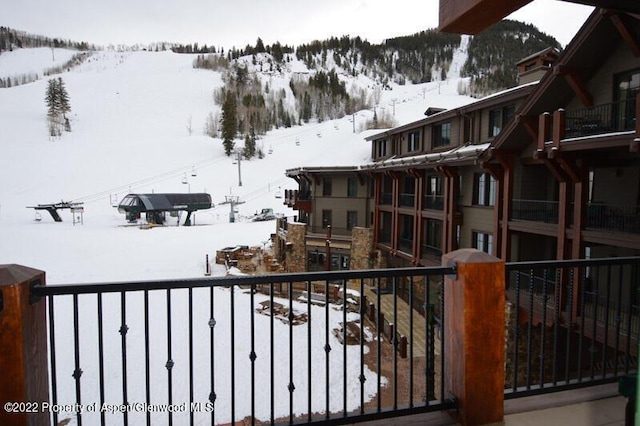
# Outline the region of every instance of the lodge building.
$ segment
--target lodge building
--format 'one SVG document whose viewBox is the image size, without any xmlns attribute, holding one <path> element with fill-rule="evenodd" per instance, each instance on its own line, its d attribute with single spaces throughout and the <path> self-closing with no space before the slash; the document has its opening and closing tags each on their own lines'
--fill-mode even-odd
<svg viewBox="0 0 640 426">
<path fill-rule="evenodd" d="M 423 119 L 365 137 L 371 148 L 370 163 L 337 167 L 299 167 L 285 172 L 298 183 L 298 189 L 285 192 L 285 203 L 297 211 L 296 221 L 279 220 L 277 232 L 277 255 L 287 258 L 288 271 L 440 265 L 440 255 L 458 248 L 474 247 L 508 261 L 569 259 L 640 255 L 640 32 L 640 17 L 634 14 L 596 9 L 563 53 L 549 48 L 519 62 L 521 85 L 453 109 L 428 108 Z"/>
</svg>

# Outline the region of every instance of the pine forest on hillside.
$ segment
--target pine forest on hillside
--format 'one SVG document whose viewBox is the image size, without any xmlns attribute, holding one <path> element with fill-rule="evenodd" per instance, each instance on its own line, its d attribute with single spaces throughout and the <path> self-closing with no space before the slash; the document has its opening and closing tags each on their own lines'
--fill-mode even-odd
<svg viewBox="0 0 640 426">
<path fill-rule="evenodd" d="M 194 67 L 221 72 L 225 86 L 214 90 L 213 97 L 221 112 L 209 114 L 204 131 L 210 137 L 219 137 L 224 132 L 226 150 L 233 150 L 233 138 L 262 135 L 271 129 L 339 118 L 363 109 L 372 109 L 378 102 L 381 90 L 385 90 L 392 83 L 403 85 L 445 80 L 449 74 L 454 53 L 461 47 L 461 35 L 428 30 L 411 35 L 389 39 L 380 44 L 372 44 L 358 37 L 341 36 L 292 47 L 280 44 L 265 45 L 259 37 L 254 46 L 248 45 L 243 49 L 227 49 L 207 45 L 158 43 L 145 47 L 137 46 L 130 49 L 159 50 L 170 49 L 176 53 L 197 54 L 193 62 Z M 561 47 L 554 38 L 538 31 L 534 26 L 506 19 L 472 38 L 468 48 L 466 62 L 459 71 L 461 77 L 469 77 L 469 84 L 459 89 L 461 93 L 479 97 L 517 85 L 516 62 L 548 47 Z M 95 46 L 33 35 L 0 26 L 0 52 L 22 47 L 63 47 L 80 51 L 69 62 L 60 67 L 45 71 L 43 75 L 51 75 L 72 67 L 87 59 Z M 0 76 L 0 87 L 9 87 L 37 80 L 40 76 L 36 75 Z M 375 118 L 367 127 L 385 127 L 396 125 L 391 117 L 380 116 L 377 111 Z M 375 84 L 365 87 L 346 83 L 363 75 Z M 284 87 L 272 88 L 268 80 L 272 78 L 289 78 Z M 292 71 L 290 65 L 297 60 L 305 64 L 306 71 Z M 236 131 L 232 136 L 229 122 L 233 123 Z"/>
</svg>

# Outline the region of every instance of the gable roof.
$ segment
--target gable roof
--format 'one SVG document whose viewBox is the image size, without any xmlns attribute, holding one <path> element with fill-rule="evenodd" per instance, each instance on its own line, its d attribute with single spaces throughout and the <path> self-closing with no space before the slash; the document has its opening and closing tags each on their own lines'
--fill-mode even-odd
<svg viewBox="0 0 640 426">
<path fill-rule="evenodd" d="M 568 104 L 577 95 L 565 75 L 579 73 L 578 78 L 584 81 L 591 79 L 619 44 L 625 41 L 617 27 L 619 21 L 626 26 L 640 29 L 640 20 L 636 17 L 623 13 L 617 13 L 602 9 L 596 9 L 583 25 L 574 38 L 560 55 L 552 68 L 539 82 L 534 90 L 525 101 L 516 113 L 516 119 L 511 121 L 494 141 L 493 148 L 510 150 L 519 152 L 531 143 L 531 137 L 524 126 L 525 117 L 536 117 L 536 129 L 537 127 L 537 117 L 545 112 L 551 112 Z"/>
</svg>

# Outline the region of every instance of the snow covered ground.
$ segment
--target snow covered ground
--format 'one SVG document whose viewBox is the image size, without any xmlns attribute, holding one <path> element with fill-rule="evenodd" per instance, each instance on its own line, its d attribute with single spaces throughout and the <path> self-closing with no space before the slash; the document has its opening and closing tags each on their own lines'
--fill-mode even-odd
<svg viewBox="0 0 640 426">
<path fill-rule="evenodd" d="M 222 85 L 220 74 L 192 68 L 193 56 L 164 52 L 96 52 L 87 62 L 63 75 L 72 107 L 71 124 L 73 131 L 53 140 L 48 137 L 44 99 L 47 79 L 0 91 L 0 264 L 20 264 L 46 271 L 47 285 L 203 277 L 205 255 L 230 245 L 263 245 L 275 230 L 275 221 L 253 223 L 242 219 L 270 207 L 278 214 L 295 215 L 274 196 L 277 191 L 296 188 L 296 183 L 283 175 L 287 168 L 317 165 L 348 165 L 369 162 L 370 148 L 360 133 L 354 133 L 353 117 L 272 131 L 257 142 L 268 153 L 267 158 L 241 162 L 242 186 L 238 185 L 238 168 L 224 155 L 221 141 L 202 134 L 207 115 L 218 110 L 213 101 L 213 89 Z M 168 226 L 144 230 L 130 226 L 111 204 L 130 192 L 210 192 L 217 207 L 195 213 L 195 227 Z M 401 124 L 421 118 L 426 107 L 455 107 L 471 100 L 457 95 L 458 80 L 397 87 L 383 92 L 380 107 L 394 108 L 396 121 Z M 216 421 L 229 421 L 228 368 L 230 355 L 229 290 L 216 290 L 216 380 L 217 386 Z M 80 331 L 83 404 L 99 401 L 97 381 L 96 296 L 80 296 Z M 75 403 L 73 340 L 70 327 L 73 311 L 69 297 L 56 298 L 56 341 L 59 396 L 61 402 Z M 144 402 L 144 369 L 141 294 L 127 296 L 127 335 L 129 402 Z M 110 403 L 121 404 L 120 296 L 105 295 L 105 352 L 106 396 Z M 172 300 L 174 403 L 188 401 L 187 375 L 187 313 L 186 290 L 176 290 Z M 166 293 L 151 294 L 152 353 L 151 358 L 153 401 L 161 402 L 166 396 Z M 211 355 L 208 349 L 208 291 L 194 290 L 194 318 L 197 370 L 196 401 L 205 402 L 210 392 L 207 382 Z M 249 297 L 236 290 L 236 384 L 247 378 L 249 359 L 248 327 Z M 50 66 L 51 49 L 3 53 L 0 59 L 0 77 L 20 70 L 37 71 Z M 84 202 L 83 224 L 73 224 L 70 211 L 62 211 L 63 223 L 56 223 L 43 211 L 41 221 L 34 220 L 34 211 L 26 206 L 63 201 Z M 269 383 L 267 317 L 256 315 L 259 383 Z M 351 409 L 359 402 L 359 348 L 348 348 L 349 398 Z M 277 416 L 288 415 L 288 362 L 277 363 Z M 332 350 L 332 410 L 341 408 L 342 374 L 341 351 Z M 313 365 L 324 365 L 324 324 L 315 320 L 313 331 Z M 241 220 L 228 222 L 229 205 L 219 204 L 231 193 L 246 203 L 237 206 Z M 296 389 L 302 390 L 306 381 L 306 354 L 294 361 Z M 246 385 L 238 395 L 236 419 L 248 415 Z M 288 327 L 277 323 L 278 347 L 288 348 Z M 295 327 L 294 347 L 306 347 L 306 327 Z M 295 412 L 306 410 L 306 392 L 295 392 Z M 268 418 L 268 397 L 259 398 L 258 418 Z M 374 372 L 367 371 L 367 399 L 375 394 Z M 314 368 L 313 389 L 324 384 L 324 369 Z M 356 128 L 374 114 L 371 110 L 355 114 Z M 342 320 L 342 312 L 331 310 L 332 327 Z M 324 398 L 316 398 L 313 409 L 324 410 Z M 225 269 L 214 264 L 213 276 L 225 275 Z M 166 417 L 154 414 L 154 424 L 162 424 Z M 203 414 L 197 421 L 206 425 L 208 417 Z M 341 346 L 331 337 L 332 348 Z M 287 350 L 276 359 L 288 358 Z M 132 414 L 132 420 L 145 418 Z M 186 131 L 190 122 L 193 134 Z"/>
</svg>

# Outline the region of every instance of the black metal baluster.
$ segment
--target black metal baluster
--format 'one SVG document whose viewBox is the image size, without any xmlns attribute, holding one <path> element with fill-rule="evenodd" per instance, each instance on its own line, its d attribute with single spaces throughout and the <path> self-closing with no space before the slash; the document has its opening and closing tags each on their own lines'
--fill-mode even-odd
<svg viewBox="0 0 640 426">
<path fill-rule="evenodd" d="M 149 295 L 148 290 L 144 290 L 144 323 L 145 345 L 145 394 L 147 406 L 151 405 L 150 377 L 150 351 L 149 324 L 150 326 L 149 317 Z M 148 426 L 152 425 L 151 424 L 151 414 L 150 410 L 146 410 L 146 422 Z"/>
<path fill-rule="evenodd" d="M 98 358 L 99 366 L 99 381 L 100 403 L 101 408 L 105 401 L 104 376 L 104 351 L 103 328 L 103 305 L 102 294 L 100 291 L 97 295 L 97 300 L 98 342 L 99 360 Z M 100 410 L 101 425 L 106 424 L 105 414 L 104 410 Z"/>
<path fill-rule="evenodd" d="M 360 385 L 360 414 L 364 414 L 364 386 L 366 379 L 364 373 L 364 337 L 365 331 L 364 322 L 365 324 L 364 318 L 366 306 L 365 304 L 364 281 L 361 277 L 359 290 L 360 294 L 359 304 L 360 320 L 360 337 L 359 341 L 360 347 L 360 373 L 359 377 Z"/>
<path fill-rule="evenodd" d="M 119 332 L 121 336 L 122 354 L 122 378 L 123 400 L 123 405 L 127 406 L 129 402 L 128 400 L 127 387 L 127 361 L 126 338 L 128 327 L 126 324 L 126 294 L 123 290 L 121 293 L 121 326 Z M 128 423 L 128 410 L 124 410 L 123 415 L 123 421 L 126 426 Z"/>
<path fill-rule="evenodd" d="M 414 340 L 413 335 L 413 310 L 414 302 L 413 295 L 414 277 L 410 275 L 409 280 L 409 324 L 409 407 L 412 409 L 414 405 L 413 400 L 414 383 L 413 382 L 413 373 L 414 369 L 413 360 Z"/>
<path fill-rule="evenodd" d="M 520 322 L 518 316 L 520 309 L 520 295 L 521 281 L 520 283 L 521 272 L 518 270 L 515 275 L 516 279 L 516 285 L 515 308 L 513 311 L 515 327 L 514 326 L 513 347 L 513 384 L 512 389 L 515 393 L 518 387 L 519 357 Z"/>
<path fill-rule="evenodd" d="M 73 312 L 74 336 L 75 369 L 72 376 L 75 380 L 76 402 L 77 406 L 81 406 L 81 385 L 80 381 L 82 373 L 80 366 L 79 330 L 78 305 L 78 294 L 73 294 Z M 76 417 L 78 426 L 82 426 L 82 419 L 81 410 L 77 410 Z"/>
<path fill-rule="evenodd" d="M 615 339 L 615 355 L 614 376 L 618 376 L 619 358 L 619 351 L 621 331 L 622 315 L 622 302 L 623 286 L 622 279 L 624 271 L 623 269 L 623 265 L 620 265 L 620 271 L 618 277 L 618 297 L 615 321 L 616 326 Z M 628 359 L 628 352 L 626 352 Z"/>
<path fill-rule="evenodd" d="M 307 356 L 308 390 L 307 400 L 308 410 L 308 422 L 312 422 L 312 353 L 312 349 L 311 310 L 311 300 L 312 286 L 311 281 L 307 281 Z"/>
<path fill-rule="evenodd" d="M 393 323 L 391 340 L 393 352 L 393 406 L 394 412 L 398 407 L 398 363 L 397 361 L 398 343 L 397 334 L 398 336 L 397 327 L 398 323 L 397 302 L 397 277 L 393 276 L 392 279 L 393 307 Z"/>
<path fill-rule="evenodd" d="M 577 378 L 578 382 L 582 382 L 583 363 L 583 343 L 585 336 L 585 319 L 587 311 L 586 302 L 587 290 L 586 286 L 587 280 L 591 278 L 587 276 L 587 270 L 585 267 L 584 273 L 581 279 L 582 283 L 580 287 L 580 295 L 579 293 L 581 310 L 580 317 L 581 317 L 578 340 L 578 347 L 577 351 L 578 357 L 578 370 L 578 376 Z"/>
<path fill-rule="evenodd" d="M 556 268 L 554 293 L 553 330 L 553 349 L 552 360 L 553 358 L 552 367 L 552 382 L 554 386 L 556 385 L 558 380 L 557 375 L 558 374 L 557 367 L 559 365 L 558 356 L 558 346 L 560 317 L 562 286 L 563 285 L 562 278 L 564 276 L 568 273 L 568 268 L 564 270 L 561 268 Z"/>
<path fill-rule="evenodd" d="M 595 376 L 595 354 L 597 350 L 595 344 L 596 343 L 598 315 L 599 309 L 599 268 L 594 268 L 595 276 L 596 276 L 594 281 L 593 306 L 592 331 L 592 336 L 591 345 L 589 349 L 590 355 L 590 379 L 593 380 Z"/>
<path fill-rule="evenodd" d="M 272 424 L 275 422 L 275 396 L 274 387 L 275 375 L 274 368 L 275 364 L 274 359 L 274 313 L 274 283 L 270 283 L 270 290 L 269 294 L 270 308 L 270 420 Z"/>
<path fill-rule="evenodd" d="M 171 405 L 172 403 L 172 369 L 174 365 L 174 362 L 172 358 L 172 331 L 171 308 L 171 289 L 167 289 L 166 297 L 167 311 L 167 361 L 165 366 L 167 370 L 168 378 L 168 404 Z M 168 410 L 168 421 L 170 426 L 173 424 L 173 417 L 172 412 Z"/>
<path fill-rule="evenodd" d="M 540 363 L 539 374 L 540 380 L 539 378 L 540 383 L 539 384 L 540 388 L 544 388 L 545 365 L 546 359 L 545 350 L 546 346 L 545 342 L 546 336 L 547 312 L 548 300 L 548 291 L 547 286 L 548 282 L 547 277 L 547 270 L 543 268 L 542 275 L 542 293 L 543 297 L 542 310 L 541 337 L 540 335 L 540 351 L 539 355 Z"/>
<path fill-rule="evenodd" d="M 193 426 L 194 422 L 194 412 L 191 408 L 194 401 L 194 381 L 193 350 L 193 291 L 192 287 L 189 287 L 188 292 L 188 306 L 189 312 L 188 316 L 189 326 L 189 393 L 189 405 L 190 425 Z"/>
<path fill-rule="evenodd" d="M 602 378 L 605 378 L 607 373 L 606 371 L 607 367 L 607 357 L 606 353 L 608 348 L 609 334 L 609 321 L 611 301 L 611 296 L 612 266 L 607 264 L 606 287 L 606 291 L 604 319 L 603 323 L 604 333 L 604 338 L 602 344 L 601 360 L 602 368 Z M 594 341 L 596 335 L 594 333 Z"/>
<path fill-rule="evenodd" d="M 532 361 L 532 351 L 534 311 L 534 295 L 535 291 L 534 284 L 534 270 L 531 268 L 529 278 L 529 318 L 527 326 L 528 330 L 527 343 L 527 360 L 526 389 L 529 390 L 531 389 Z"/>
<path fill-rule="evenodd" d="M 326 405 L 325 410 L 326 408 L 325 418 L 328 419 L 330 418 L 330 356 L 331 347 L 329 343 L 329 326 L 330 322 L 329 315 L 329 281 L 325 279 L 325 348 L 324 346 L 325 354 L 325 380 L 326 386 L 325 391 Z M 326 260 L 330 262 L 330 259 Z"/>
<path fill-rule="evenodd" d="M 230 338 L 231 362 L 231 424 L 235 424 L 235 287 L 233 284 L 230 288 L 230 312 L 231 316 L 230 320 L 231 336 Z"/>
<path fill-rule="evenodd" d="M 440 284 L 440 322 L 440 355 L 440 384 L 441 382 L 440 391 L 440 401 L 443 402 L 445 401 L 445 388 L 443 379 L 445 370 L 445 341 L 446 337 L 445 332 L 445 290 L 444 288 L 445 278 L 442 274 Z"/>
<path fill-rule="evenodd" d="M 381 411 L 381 398 L 382 400 L 381 391 L 381 346 L 380 319 L 381 311 L 380 278 L 376 278 L 376 297 L 377 301 L 376 310 L 376 315 L 375 322 L 376 326 L 377 344 L 376 346 L 377 350 L 377 364 L 376 368 L 377 378 L 377 412 L 380 413 Z"/>
<path fill-rule="evenodd" d="M 254 303 L 255 284 L 252 283 L 250 293 L 250 310 L 249 314 L 250 318 L 250 344 L 251 350 L 249 356 L 251 363 L 251 425 L 255 424 L 255 361 L 257 357 L 255 350 L 255 326 L 254 307 Z"/>
<path fill-rule="evenodd" d="M 343 417 L 347 417 L 347 349 L 347 281 L 343 279 L 342 281 L 343 305 Z"/>
<path fill-rule="evenodd" d="M 211 425 L 215 424 L 215 404 L 217 397 L 215 390 L 215 335 L 214 331 L 216 323 L 215 316 L 215 289 L 213 285 L 209 287 L 210 291 L 209 295 L 210 303 L 210 318 L 208 324 L 210 328 L 210 359 L 211 357 L 210 366 L 210 388 L 209 401 L 211 404 Z"/>
<path fill-rule="evenodd" d="M 50 352 L 52 391 L 52 404 L 58 405 L 57 392 L 56 356 L 55 334 L 54 296 L 48 296 L 49 320 L 49 338 Z M 58 414 L 54 410 L 53 415 L 53 424 L 58 425 Z"/>
<path fill-rule="evenodd" d="M 574 321 L 573 310 L 574 296 L 573 294 L 574 290 L 575 268 L 569 268 L 568 297 L 566 307 L 567 305 L 567 320 L 568 328 L 566 332 L 565 353 L 565 377 L 564 379 L 565 383 L 569 383 L 570 379 L 570 371 L 571 349 L 571 337 L 573 330 Z"/>
<path fill-rule="evenodd" d="M 289 313 L 288 312 L 289 326 L 289 384 L 288 388 L 289 392 L 289 423 L 293 424 L 294 419 L 293 406 L 293 402 L 295 387 L 293 379 L 293 350 L 294 346 L 293 341 L 293 324 L 294 320 L 293 303 L 293 282 L 289 282 L 288 285 Z"/>
<path fill-rule="evenodd" d="M 434 377 L 434 351 L 435 349 L 434 344 L 433 327 L 430 291 L 431 289 L 431 281 L 427 280 L 425 284 L 424 306 L 425 326 L 425 368 L 424 372 L 425 376 L 425 406 L 429 406 L 430 402 L 435 396 Z"/>
</svg>

